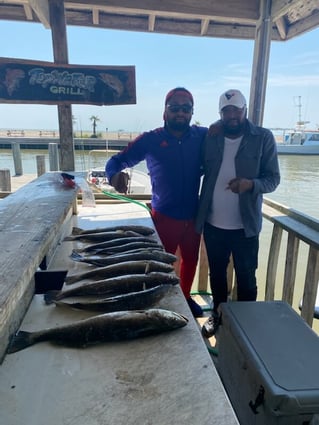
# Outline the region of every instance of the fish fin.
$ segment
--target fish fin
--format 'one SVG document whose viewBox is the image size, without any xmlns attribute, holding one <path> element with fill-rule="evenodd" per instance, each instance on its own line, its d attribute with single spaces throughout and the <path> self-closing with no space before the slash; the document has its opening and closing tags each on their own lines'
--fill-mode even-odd
<svg viewBox="0 0 319 425">
<path fill-rule="evenodd" d="M 151 271 L 151 269 L 150 262 L 147 262 L 145 268 L 145 274 L 149 274 Z"/>
<path fill-rule="evenodd" d="M 7 353 L 9 354 L 14 353 L 30 346 L 34 343 L 31 337 L 33 333 L 24 331 L 20 331 L 15 335 L 13 336 L 7 349 Z"/>
<path fill-rule="evenodd" d="M 44 294 L 44 300 L 47 305 L 49 305 L 55 302 L 58 294 L 61 292 L 59 291 L 51 290 L 53 291 L 49 291 Z"/>
<path fill-rule="evenodd" d="M 70 256 L 70 258 L 71 258 L 75 261 L 81 261 L 83 257 L 80 254 L 73 250 Z"/>
<path fill-rule="evenodd" d="M 73 227 L 72 230 L 72 235 L 78 235 L 83 233 L 83 229 L 82 229 L 78 227 Z"/>
</svg>

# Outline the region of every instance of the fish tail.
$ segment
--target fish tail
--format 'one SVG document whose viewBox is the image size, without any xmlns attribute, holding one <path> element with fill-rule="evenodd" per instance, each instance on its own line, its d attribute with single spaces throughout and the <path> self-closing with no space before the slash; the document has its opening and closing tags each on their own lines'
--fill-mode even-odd
<svg viewBox="0 0 319 425">
<path fill-rule="evenodd" d="M 32 337 L 32 332 L 20 331 L 15 335 L 13 336 L 7 349 L 7 353 L 9 354 L 14 353 L 32 345 L 36 342 L 35 341 Z"/>
<path fill-rule="evenodd" d="M 47 305 L 49 305 L 53 303 L 59 299 L 61 298 L 59 297 L 60 291 L 54 290 L 53 290 L 51 291 L 49 291 L 44 294 L 44 300 Z"/>
</svg>

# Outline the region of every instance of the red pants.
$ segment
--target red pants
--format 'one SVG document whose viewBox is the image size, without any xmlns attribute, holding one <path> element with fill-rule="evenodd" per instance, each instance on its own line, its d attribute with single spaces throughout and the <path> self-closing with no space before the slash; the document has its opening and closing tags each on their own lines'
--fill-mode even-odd
<svg viewBox="0 0 319 425">
<path fill-rule="evenodd" d="M 200 240 L 200 235 L 195 231 L 194 222 L 193 220 L 177 220 L 164 215 L 159 212 L 152 209 L 151 215 L 156 228 L 157 232 L 166 251 L 175 255 L 179 250 L 180 258 L 180 268 L 179 272 L 181 288 L 186 299 L 190 298 L 190 293 L 197 266 L 198 260 Z"/>
</svg>

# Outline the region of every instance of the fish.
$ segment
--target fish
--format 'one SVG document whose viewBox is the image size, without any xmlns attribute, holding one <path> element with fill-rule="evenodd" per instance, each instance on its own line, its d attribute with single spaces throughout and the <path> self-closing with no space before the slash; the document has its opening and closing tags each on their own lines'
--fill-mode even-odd
<svg viewBox="0 0 319 425">
<path fill-rule="evenodd" d="M 156 308 L 144 310 L 128 310 L 97 315 L 90 318 L 74 322 L 69 324 L 41 330 L 33 332 L 23 331 L 19 331 L 12 338 L 7 349 L 7 354 L 15 353 L 40 342 L 49 341 L 64 346 L 78 348 L 84 348 L 88 346 L 105 342 L 128 340 L 154 335 L 164 332 L 170 331 L 187 326 L 188 320 L 186 317 L 176 312 L 169 310 Z"/>
<path fill-rule="evenodd" d="M 85 272 L 72 275 L 66 276 L 65 280 L 65 284 L 67 285 L 87 279 L 94 280 L 98 280 L 102 278 L 108 278 L 117 276 L 125 274 L 148 273 L 156 271 L 169 273 L 173 271 L 174 267 L 169 264 L 157 261 L 151 260 L 138 260 L 134 261 L 127 261 L 117 264 L 112 264 L 108 266 L 104 267 L 100 267 Z"/>
<path fill-rule="evenodd" d="M 109 240 L 117 238 L 122 238 L 130 236 L 139 236 L 139 234 L 135 232 L 131 231 L 117 230 L 118 231 L 110 232 L 92 233 L 88 233 L 76 235 L 71 235 L 64 237 L 64 241 L 103 241 Z"/>
<path fill-rule="evenodd" d="M 97 254 L 110 254 L 124 252 L 122 253 L 127 252 L 133 250 L 135 251 L 139 249 L 153 248 L 154 249 L 164 250 L 163 246 L 156 242 L 132 242 L 130 243 L 129 243 L 113 247 L 101 248 L 94 251 Z"/>
<path fill-rule="evenodd" d="M 121 238 L 117 238 L 112 240 L 101 242 L 95 244 L 91 244 L 80 249 L 77 251 L 84 252 L 88 252 L 95 251 L 101 248 L 105 248 L 109 247 L 118 246 L 128 243 L 133 242 L 155 242 L 156 240 L 146 236 L 131 236 L 133 237 Z"/>
<path fill-rule="evenodd" d="M 175 285 L 179 283 L 179 278 L 174 274 L 158 272 L 152 272 L 148 274 L 123 275 L 101 280 L 90 282 L 82 285 L 59 291 L 49 291 L 44 294 L 44 299 L 47 304 L 51 304 L 54 300 L 58 300 L 69 297 L 76 296 L 98 295 L 115 294 L 126 293 L 149 288 L 162 284 L 168 284 Z"/>
<path fill-rule="evenodd" d="M 54 300 L 53 302 L 58 306 L 69 307 L 77 309 L 95 311 L 110 312 L 124 310 L 136 310 L 148 308 L 155 305 L 158 302 L 170 291 L 172 285 L 158 285 L 148 289 L 126 293 L 106 298 L 77 302 L 66 302 Z"/>
<path fill-rule="evenodd" d="M 105 257 L 96 255 L 86 256 L 81 255 L 73 250 L 69 257 L 75 261 L 87 263 L 95 265 L 99 267 L 106 266 L 112 264 L 117 264 L 121 262 L 139 260 L 154 260 L 170 264 L 172 264 L 177 261 L 177 257 L 173 254 L 158 250 L 142 250 L 144 251 L 136 252 L 124 253 Z"/>
<path fill-rule="evenodd" d="M 100 228 L 90 229 L 84 229 L 77 227 L 73 227 L 72 230 L 72 235 L 78 235 L 82 234 L 102 233 L 106 232 L 122 230 L 123 231 L 132 231 L 140 234 L 146 236 L 154 234 L 155 232 L 154 228 L 148 227 L 149 226 L 135 225 L 118 225 L 114 226 Z"/>
</svg>

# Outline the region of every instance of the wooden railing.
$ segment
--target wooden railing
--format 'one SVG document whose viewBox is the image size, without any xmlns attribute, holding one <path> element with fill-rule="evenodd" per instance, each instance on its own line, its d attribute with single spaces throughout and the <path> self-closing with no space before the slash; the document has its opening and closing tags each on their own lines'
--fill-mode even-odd
<svg viewBox="0 0 319 425">
<path fill-rule="evenodd" d="M 319 221 L 297 211 L 265 198 L 263 205 L 263 216 L 273 223 L 272 237 L 268 257 L 268 266 L 267 270 L 265 299 L 270 301 L 274 299 L 279 254 L 279 250 L 283 240 L 283 232 L 287 232 L 286 257 L 283 284 L 282 299 L 292 305 L 296 279 L 296 274 L 298 262 L 300 241 L 308 246 L 308 256 L 304 283 L 303 287 L 302 308 L 301 315 L 311 327 L 312 326 L 314 310 L 316 299 L 319 276 Z"/>
</svg>

